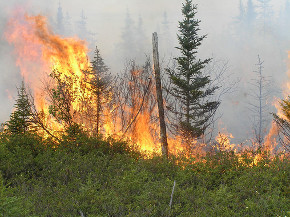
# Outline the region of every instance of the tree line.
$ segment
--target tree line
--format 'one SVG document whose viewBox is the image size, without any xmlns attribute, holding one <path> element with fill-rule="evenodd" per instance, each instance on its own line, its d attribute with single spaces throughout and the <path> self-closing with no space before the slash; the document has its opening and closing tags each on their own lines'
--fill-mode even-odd
<svg viewBox="0 0 290 217">
<path fill-rule="evenodd" d="M 113 130 L 119 130 L 124 135 L 129 131 L 134 134 L 136 129 L 138 115 L 149 115 L 149 121 L 156 123 L 159 117 L 156 111 L 156 96 L 154 85 L 151 81 L 154 77 L 150 57 L 142 66 L 138 65 L 133 61 L 129 61 L 123 75 L 113 77 L 109 72 L 109 68 L 105 63 L 98 48 L 96 47 L 93 60 L 87 70 L 83 71 L 85 78 L 80 85 L 82 94 L 78 93 L 73 87 L 75 81 L 74 77 L 61 79 L 61 71 L 53 70 L 50 75 L 56 85 L 46 87 L 49 98 L 49 114 L 65 129 L 59 133 L 73 139 L 80 133 L 85 133 L 91 136 L 101 136 L 105 129 L 110 124 L 114 125 L 117 118 L 121 119 L 120 129 L 113 129 L 110 133 L 117 133 Z M 179 22 L 178 43 L 179 56 L 175 58 L 176 66 L 163 70 L 162 78 L 164 95 L 169 99 L 166 103 L 167 126 L 173 129 L 173 134 L 181 136 L 183 142 L 189 150 L 195 146 L 197 141 L 205 141 L 207 131 L 213 122 L 217 110 L 221 102 L 215 95 L 217 90 L 223 87 L 216 85 L 212 85 L 213 76 L 205 73 L 205 69 L 211 62 L 212 58 L 198 59 L 198 49 L 207 35 L 199 35 L 199 29 L 200 20 L 196 19 L 197 7 L 191 0 L 185 0 L 182 7 L 183 20 Z M 47 125 L 43 112 L 36 109 L 33 98 L 23 82 L 18 89 L 18 97 L 15 104 L 15 109 L 6 125 L 8 134 L 24 134 L 28 132 L 43 130 L 57 140 L 61 139 Z M 289 98 L 281 102 L 286 118 L 274 117 L 280 127 L 284 141 L 289 141 Z M 74 109 L 74 103 L 78 100 L 78 109 Z M 84 93 L 89 90 L 90 96 Z M 112 123 L 108 123 L 109 118 Z"/>
</svg>

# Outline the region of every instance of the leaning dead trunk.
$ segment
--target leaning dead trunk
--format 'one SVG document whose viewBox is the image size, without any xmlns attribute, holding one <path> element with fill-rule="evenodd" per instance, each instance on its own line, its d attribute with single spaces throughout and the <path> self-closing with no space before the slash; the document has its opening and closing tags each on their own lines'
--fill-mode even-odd
<svg viewBox="0 0 290 217">
<path fill-rule="evenodd" d="M 160 127 L 160 137 L 162 148 L 162 155 L 167 158 L 168 158 L 168 147 L 166 131 L 166 126 L 164 116 L 164 110 L 162 93 L 161 84 L 160 71 L 159 62 L 158 43 L 158 39 L 156 31 L 155 33 L 153 33 L 152 41 L 153 47 L 153 56 L 154 68 L 156 85 L 156 89 L 158 106 L 159 113 Z"/>
</svg>

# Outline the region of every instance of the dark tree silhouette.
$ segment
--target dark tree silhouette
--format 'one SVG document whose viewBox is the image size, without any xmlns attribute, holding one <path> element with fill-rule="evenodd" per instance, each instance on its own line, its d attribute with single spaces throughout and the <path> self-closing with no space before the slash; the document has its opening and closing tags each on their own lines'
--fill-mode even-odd
<svg viewBox="0 0 290 217">
<path fill-rule="evenodd" d="M 201 43 L 206 37 L 205 35 L 201 36 L 198 35 L 200 21 L 195 18 L 197 7 L 192 4 L 192 0 L 186 0 L 182 8 L 182 12 L 184 17 L 183 21 L 179 22 L 179 31 L 178 40 L 180 45 L 178 48 L 181 53 L 180 57 L 176 58 L 177 64 L 177 70 L 168 70 L 171 81 L 173 85 L 169 92 L 180 102 L 180 110 L 174 110 L 180 118 L 178 128 L 189 144 L 192 138 L 198 138 L 202 136 L 209 125 L 208 121 L 212 117 L 219 106 L 220 102 L 216 101 L 211 101 L 207 98 L 213 94 L 218 87 L 208 87 L 211 81 L 210 77 L 203 74 L 203 70 L 210 61 L 210 59 L 201 60 L 197 58 L 197 50 Z"/>
<path fill-rule="evenodd" d="M 17 134 L 21 134 L 25 133 L 30 130 L 31 130 L 32 122 L 32 113 L 31 106 L 24 82 L 23 81 L 21 85 L 18 89 L 18 97 L 14 106 L 15 110 L 12 114 L 11 113 L 10 119 L 7 123 L 8 130 L 10 133 Z"/>
</svg>

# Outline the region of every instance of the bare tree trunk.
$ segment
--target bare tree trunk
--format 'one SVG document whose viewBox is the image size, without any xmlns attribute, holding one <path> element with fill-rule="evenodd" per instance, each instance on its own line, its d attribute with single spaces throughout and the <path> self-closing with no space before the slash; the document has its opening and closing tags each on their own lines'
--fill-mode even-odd
<svg viewBox="0 0 290 217">
<path fill-rule="evenodd" d="M 259 93 L 258 99 L 259 97 L 259 126 L 258 141 L 259 146 L 261 147 L 263 142 L 262 133 L 262 112 L 263 114 L 262 107 L 262 100 L 263 96 L 262 92 L 263 84 L 263 78 L 262 74 L 263 62 L 262 63 L 259 54 L 258 57 L 258 67 L 259 79 L 258 83 Z"/>
<path fill-rule="evenodd" d="M 153 49 L 153 58 L 155 77 L 156 84 L 156 88 L 158 107 L 159 112 L 160 128 L 160 137 L 162 148 L 162 155 L 167 158 L 168 158 L 168 145 L 167 140 L 166 127 L 164 115 L 164 110 L 162 93 L 161 84 L 160 71 L 159 62 L 158 43 L 158 39 L 156 31 L 155 33 L 154 31 L 152 39 Z"/>
<path fill-rule="evenodd" d="M 259 81 L 259 144 L 261 147 L 262 143 L 262 78 L 263 80 L 262 75 L 262 64 L 260 60 L 260 56 L 259 59 L 259 64 L 261 63 L 260 67 L 259 68 L 259 72 L 260 76 Z"/>
<path fill-rule="evenodd" d="M 101 95 L 100 90 L 98 87 L 97 98 L 97 115 L 96 113 L 97 117 L 97 121 L 96 119 L 97 123 L 96 130 L 97 136 L 99 136 L 100 121 L 100 117 L 101 103 Z"/>
</svg>

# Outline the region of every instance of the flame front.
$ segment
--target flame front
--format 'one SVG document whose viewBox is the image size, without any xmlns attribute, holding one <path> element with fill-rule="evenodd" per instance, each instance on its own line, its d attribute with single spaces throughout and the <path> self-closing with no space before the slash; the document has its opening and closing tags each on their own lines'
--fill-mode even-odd
<svg viewBox="0 0 290 217">
<path fill-rule="evenodd" d="M 71 96 L 71 108 L 67 108 L 74 122 L 78 124 L 85 130 L 89 131 L 94 129 L 93 122 L 94 117 L 89 116 L 95 114 L 96 104 L 96 99 L 91 85 L 92 75 L 84 72 L 91 71 L 91 65 L 87 55 L 88 49 L 85 42 L 77 38 L 64 38 L 53 33 L 48 27 L 46 22 L 46 18 L 40 15 L 34 16 L 26 16 L 23 11 L 19 10 L 14 13 L 7 26 L 7 30 L 5 36 L 9 43 L 13 44 L 15 48 L 16 60 L 16 64 L 20 68 L 22 76 L 32 89 L 34 97 L 34 101 L 37 111 L 42 114 L 42 121 L 50 132 L 57 138 L 65 131 L 66 127 L 63 122 L 59 120 L 51 114 L 52 93 L 51 90 L 57 89 L 56 77 L 61 84 L 66 86 Z M 128 84 L 128 88 L 132 90 L 131 97 L 131 105 L 124 106 L 123 110 L 127 119 L 126 126 L 124 126 L 124 121 L 118 112 L 118 105 L 109 106 L 104 108 L 102 112 L 104 118 L 101 129 L 102 134 L 106 136 L 111 136 L 129 140 L 138 145 L 143 152 L 150 154 L 154 153 L 161 154 L 161 145 L 159 141 L 159 126 L 157 122 L 152 121 L 152 114 L 157 117 L 157 111 L 156 104 L 149 108 L 150 100 L 143 96 L 139 89 L 132 80 Z M 233 151 L 237 152 L 239 146 L 230 143 L 230 139 L 234 137 L 228 132 L 219 134 L 216 139 L 218 145 L 217 149 L 224 151 Z M 181 152 L 188 152 L 181 137 L 175 138 L 168 138 L 169 149 L 172 154 L 177 154 Z M 278 132 L 274 124 L 264 141 L 264 147 L 269 151 L 274 150 L 277 144 L 275 137 Z M 289 95 L 290 85 L 289 80 L 285 86 L 285 97 Z M 199 145 L 195 154 L 204 154 L 203 145 Z M 136 70 L 132 72 L 132 76 L 136 78 L 140 77 L 140 71 Z M 278 115 L 282 118 L 282 112 L 278 106 Z M 139 111 L 138 109 L 142 104 L 145 99 L 144 107 Z M 140 80 L 141 83 L 146 86 L 146 81 Z M 193 141 L 192 144 L 197 143 L 197 141 Z M 290 69 L 288 75 L 290 79 Z M 152 92 L 154 92 L 150 86 Z"/>
<path fill-rule="evenodd" d="M 35 105 L 38 112 L 42 113 L 42 121 L 54 136 L 59 137 L 65 129 L 64 124 L 51 115 L 50 108 L 50 104 L 52 103 L 51 90 L 57 88 L 57 84 L 52 77 L 57 77 L 57 79 L 65 85 L 71 82 L 67 87 L 72 94 L 71 101 L 73 121 L 82 126 L 85 130 L 89 130 L 93 128 L 91 121 L 92 117 L 85 116 L 84 114 L 93 114 L 92 110 L 96 108 L 94 95 L 91 86 L 91 75 L 84 73 L 90 69 L 90 62 L 87 55 L 88 49 L 85 42 L 76 38 L 64 38 L 53 33 L 48 27 L 46 18 L 40 15 L 34 16 L 26 16 L 22 10 L 19 10 L 14 13 L 7 26 L 7 30 L 5 36 L 8 42 L 14 45 L 16 57 L 17 57 L 16 63 L 20 70 L 25 82 L 28 83 L 33 92 Z M 151 113 L 144 109 L 137 116 L 137 107 L 126 107 L 125 110 L 130 114 L 128 117 L 130 121 L 136 116 L 132 129 L 125 132 L 123 127 L 121 118 L 111 112 L 115 110 L 116 104 L 111 108 L 107 107 L 103 110 L 104 116 L 104 120 L 102 128 L 102 134 L 106 136 L 113 136 L 117 138 L 121 137 L 131 141 L 139 146 L 141 150 L 149 155 L 153 153 L 161 154 L 161 151 L 158 134 L 158 124 L 151 122 Z M 176 153 L 185 150 L 181 144 L 181 139 L 169 139 L 169 145 L 172 153 Z M 135 94 L 133 100 L 139 107 L 142 100 L 141 95 Z M 135 75 L 138 76 L 139 71 L 134 71 Z"/>
<path fill-rule="evenodd" d="M 49 113 L 49 99 L 48 94 L 45 90 L 50 85 L 51 87 L 55 86 L 50 76 L 52 71 L 59 72 L 59 78 L 63 81 L 69 80 L 74 80 L 73 86 L 71 91 L 76 93 L 75 98 L 72 102 L 72 105 L 76 111 L 81 108 L 80 103 L 80 99 L 89 94 L 87 85 L 83 85 L 84 73 L 83 73 L 89 66 L 89 62 L 86 54 L 88 50 L 85 44 L 85 42 L 74 38 L 62 38 L 54 34 L 48 27 L 46 23 L 46 18 L 40 15 L 36 16 L 26 16 L 22 10 L 18 10 L 14 12 L 13 18 L 9 20 L 5 36 L 9 43 L 13 44 L 15 48 L 15 53 L 17 58 L 16 63 L 20 70 L 25 82 L 29 84 L 33 91 L 37 110 L 43 112 L 43 121 L 46 121 L 47 127 L 51 130 L 55 132 L 63 130 L 63 127 L 57 121 L 52 119 Z"/>
</svg>

